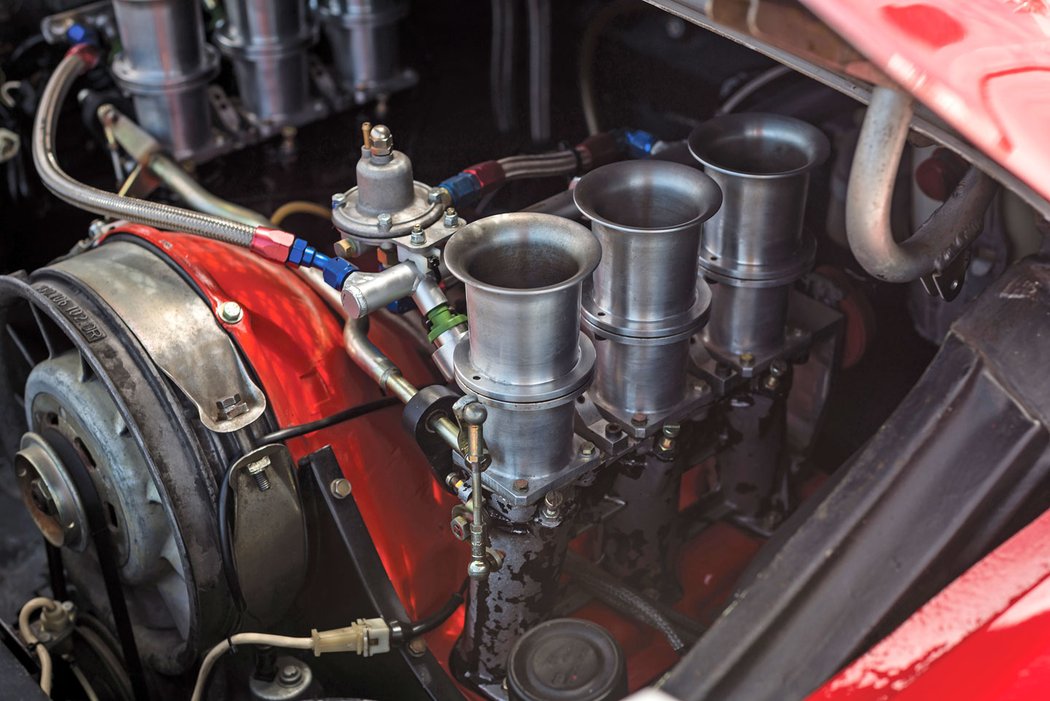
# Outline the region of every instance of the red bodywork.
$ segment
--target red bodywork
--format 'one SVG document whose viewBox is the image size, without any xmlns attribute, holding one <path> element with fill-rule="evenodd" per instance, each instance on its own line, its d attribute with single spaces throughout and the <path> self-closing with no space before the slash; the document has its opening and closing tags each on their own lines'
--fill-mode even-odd
<svg viewBox="0 0 1050 701">
<path fill-rule="evenodd" d="M 1050 119 L 1050 1 L 1038 0 L 802 0 L 812 10 L 881 69 L 938 114 L 974 144 L 1046 198 L 1050 198 L 1050 138 L 1046 132 Z"/>
<path fill-rule="evenodd" d="M 1050 698 L 1050 512 L 1047 512 L 964 574 L 910 618 L 901 627 L 810 697 L 809 701 L 925 701 L 935 699 L 965 699 L 969 701 L 1036 701 Z"/>
</svg>

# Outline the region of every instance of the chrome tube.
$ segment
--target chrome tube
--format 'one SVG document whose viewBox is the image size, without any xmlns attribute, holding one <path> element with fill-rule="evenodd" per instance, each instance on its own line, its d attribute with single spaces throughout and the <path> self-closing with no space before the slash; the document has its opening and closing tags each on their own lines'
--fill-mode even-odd
<svg viewBox="0 0 1050 701">
<path fill-rule="evenodd" d="M 308 49 L 316 39 L 316 30 L 310 21 L 306 0 L 225 0 L 226 21 L 215 36 L 220 49 L 232 62 L 242 104 L 257 122 L 275 126 L 294 122 L 296 117 L 309 109 L 309 86 Z"/>
<path fill-rule="evenodd" d="M 846 229 L 850 247 L 857 260 L 866 271 L 880 280 L 900 283 L 912 281 L 930 273 L 942 270 L 983 231 L 984 215 L 999 187 L 991 178 L 975 168 L 971 168 L 947 201 L 909 238 L 899 243 L 895 241 L 890 225 L 890 211 L 894 185 L 912 117 L 912 101 L 905 92 L 880 86 L 873 91 L 856 149 L 848 186 L 846 208 Z"/>
<path fill-rule="evenodd" d="M 567 467 L 573 459 L 573 402 L 585 389 L 593 373 L 594 351 L 591 342 L 580 333 L 580 303 L 583 284 L 600 261 L 600 244 L 584 226 L 550 215 L 517 213 L 486 217 L 462 228 L 447 244 L 443 258 L 450 272 L 465 284 L 469 337 L 457 345 L 454 356 L 456 379 L 462 389 L 473 394 L 488 408 L 487 439 L 493 462 L 488 472 L 509 487 L 516 480 L 528 481 L 552 475 Z"/>
<path fill-rule="evenodd" d="M 210 109 L 206 86 L 218 72 L 218 53 L 205 42 L 203 17 L 200 3 L 183 0 L 114 0 L 113 6 L 121 41 L 121 50 L 112 63 L 113 74 L 120 87 L 132 95 L 138 122 L 159 140 L 177 159 L 190 158 L 213 142 Z"/>
<path fill-rule="evenodd" d="M 241 246 L 250 247 L 256 227 L 224 218 L 176 207 L 118 195 L 80 183 L 64 172 L 58 162 L 55 150 L 55 135 L 62 104 L 77 77 L 92 67 L 98 58 L 90 49 L 70 52 L 58 65 L 45 86 L 35 118 L 32 144 L 34 163 L 42 182 L 57 197 L 79 208 L 101 215 L 136 222 L 163 229 L 187 232 Z"/>
<path fill-rule="evenodd" d="M 574 190 L 575 205 L 592 221 L 592 230 L 602 245 L 602 258 L 585 292 L 583 302 L 584 321 L 597 349 L 595 392 L 598 404 L 620 414 L 668 412 L 685 398 L 689 338 L 704 321 L 710 301 L 708 286 L 697 277 L 701 227 L 720 207 L 723 196 L 712 179 L 694 168 L 669 162 L 637 161 L 616 163 L 601 167 L 583 177 Z"/>
<path fill-rule="evenodd" d="M 318 11 L 327 37 L 331 46 L 337 74 L 344 87 L 354 93 L 359 103 L 388 89 L 399 77 L 399 57 L 398 22 L 407 13 L 408 7 L 404 0 L 321 0 L 318 5 Z"/>
<path fill-rule="evenodd" d="M 830 154 L 828 139 L 818 129 L 802 121 L 778 114 L 732 114 L 715 118 L 694 129 L 688 140 L 689 150 L 724 191 L 724 207 L 704 225 L 699 264 L 704 276 L 717 283 L 712 291 L 713 322 L 705 329 L 708 348 L 722 354 L 773 352 L 783 344 L 789 285 L 812 266 L 816 241 L 802 229 L 810 175 Z M 770 288 L 776 292 L 752 293 L 738 292 L 743 288 Z M 760 297 L 764 301 L 757 315 L 754 300 Z"/>
</svg>

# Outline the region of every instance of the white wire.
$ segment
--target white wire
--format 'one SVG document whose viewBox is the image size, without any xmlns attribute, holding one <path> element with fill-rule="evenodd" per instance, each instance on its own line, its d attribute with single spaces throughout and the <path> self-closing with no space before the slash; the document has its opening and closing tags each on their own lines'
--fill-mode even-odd
<svg viewBox="0 0 1050 701">
<path fill-rule="evenodd" d="M 190 701 L 202 701 L 204 692 L 210 672 L 219 658 L 231 649 L 231 645 L 266 645 L 270 646 L 297 649 L 311 649 L 313 645 L 313 639 L 256 633 L 238 633 L 214 646 L 207 654 L 202 662 Z"/>
<path fill-rule="evenodd" d="M 100 701 L 98 696 L 94 689 L 80 668 L 75 664 L 70 664 L 70 668 L 87 696 L 87 701 Z"/>
<path fill-rule="evenodd" d="M 4 84 L 0 85 L 0 102 L 10 108 L 15 107 L 15 101 L 11 94 L 11 90 L 21 88 L 21 81 L 15 80 L 2 83 Z"/>
<path fill-rule="evenodd" d="M 37 597 L 28 601 L 21 609 L 18 616 L 19 632 L 27 644 L 31 646 L 40 663 L 40 689 L 50 698 L 52 682 L 52 663 L 49 651 L 42 645 L 34 634 L 30 626 L 30 616 L 39 609 L 52 609 L 58 606 L 58 602 L 46 597 Z"/>
<path fill-rule="evenodd" d="M 761 73 L 746 83 L 733 93 L 721 106 L 716 112 L 715 116 L 731 113 L 746 99 L 765 86 L 783 76 L 792 72 L 792 69 L 784 65 L 777 65 Z"/>
</svg>

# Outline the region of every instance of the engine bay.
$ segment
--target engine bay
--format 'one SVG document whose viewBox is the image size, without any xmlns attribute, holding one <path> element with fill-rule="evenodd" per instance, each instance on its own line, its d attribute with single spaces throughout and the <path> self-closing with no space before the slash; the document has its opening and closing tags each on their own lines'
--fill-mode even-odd
<svg viewBox="0 0 1050 701">
<path fill-rule="evenodd" d="M 805 699 L 965 571 L 1050 506 L 1047 347 L 1046 201 L 883 74 L 801 3 L 785 0 L 698 2 L 684 0 L 413 2 L 402 0 L 0 1 L 0 262 L 0 405 L 3 472 L 0 515 L 0 696 L 30 699 L 625 699 Z"/>
</svg>

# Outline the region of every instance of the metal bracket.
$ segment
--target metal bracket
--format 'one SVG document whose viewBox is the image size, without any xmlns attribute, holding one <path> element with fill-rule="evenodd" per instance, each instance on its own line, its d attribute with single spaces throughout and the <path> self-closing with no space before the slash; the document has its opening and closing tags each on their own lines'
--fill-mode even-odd
<svg viewBox="0 0 1050 701">
<path fill-rule="evenodd" d="M 220 327 L 211 308 L 160 258 L 145 248 L 126 241 L 115 241 L 51 265 L 48 270 L 64 273 L 92 289 L 117 313 L 143 346 L 154 362 L 197 408 L 201 422 L 213 432 L 228 433 L 246 427 L 260 417 L 266 409 L 266 399 L 262 391 L 252 380 L 228 334 Z"/>
</svg>

